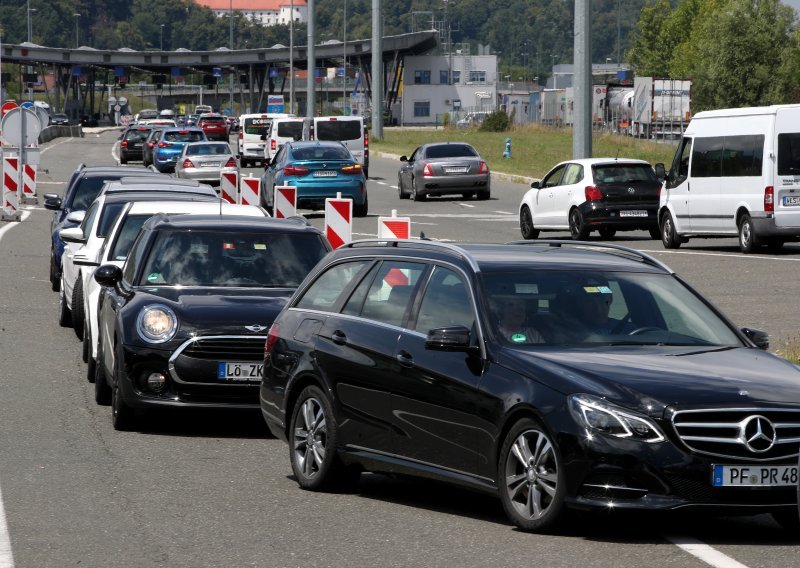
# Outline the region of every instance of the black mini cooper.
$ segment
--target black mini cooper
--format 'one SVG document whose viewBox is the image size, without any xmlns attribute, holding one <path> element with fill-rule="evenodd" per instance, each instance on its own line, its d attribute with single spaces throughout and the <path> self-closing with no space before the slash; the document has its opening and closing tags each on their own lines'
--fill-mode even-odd
<svg viewBox="0 0 800 568">
<path fill-rule="evenodd" d="M 268 328 L 302 280 L 331 248 L 322 233 L 299 218 L 273 219 L 256 217 L 160 214 L 145 222 L 122 269 L 111 264 L 98 267 L 94 279 L 105 288 L 99 306 L 99 339 L 95 388 L 98 403 L 111 403 L 114 428 L 127 429 L 134 427 L 140 410 L 159 407 L 223 407 L 258 408 L 258 388 L 262 373 L 263 349 Z"/>
<path fill-rule="evenodd" d="M 619 246 L 565 241 L 458 246 L 422 241 L 360 241 L 334 251 L 310 274 L 272 325 L 266 344 L 260 408 L 272 432 L 289 442 L 290 463 L 301 488 L 320 490 L 355 480 L 362 470 L 409 474 L 442 480 L 498 495 L 509 518 L 523 530 L 550 530 L 568 509 L 700 509 L 753 514 L 770 512 L 782 523 L 797 523 L 798 449 L 800 442 L 800 367 L 765 351 L 768 340 L 765 332 L 738 328 L 666 266 L 646 254 Z"/>
</svg>

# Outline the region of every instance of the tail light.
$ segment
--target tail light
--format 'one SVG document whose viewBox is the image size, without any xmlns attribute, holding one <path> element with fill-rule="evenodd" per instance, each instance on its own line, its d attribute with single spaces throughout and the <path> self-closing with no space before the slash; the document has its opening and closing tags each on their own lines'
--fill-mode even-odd
<svg viewBox="0 0 800 568">
<path fill-rule="evenodd" d="M 195 168 L 195 166 L 191 160 L 187 158 L 183 161 L 182 166 L 183 169 L 191 168 Z"/>
<path fill-rule="evenodd" d="M 264 353 L 264 358 L 265 360 L 269 358 L 273 349 L 279 338 L 280 329 L 280 325 L 277 323 L 273 323 L 269 329 L 267 338 L 265 342 Z"/>
<path fill-rule="evenodd" d="M 369 147 L 369 135 L 367 130 L 365 130 L 364 135 L 364 145 L 365 149 Z"/>
<path fill-rule="evenodd" d="M 158 143 L 158 147 L 160 148 L 171 147 L 172 145 L 171 143 L 162 141 Z"/>
<path fill-rule="evenodd" d="M 125 140 L 124 139 L 121 143 L 121 147 L 126 148 L 128 146 L 128 142 Z"/>
<path fill-rule="evenodd" d="M 340 171 L 343 173 L 356 175 L 362 173 L 362 168 L 360 164 L 350 164 L 352 165 L 343 166 Z"/>
<path fill-rule="evenodd" d="M 603 195 L 601 191 L 595 186 L 586 186 L 585 191 L 585 197 L 586 201 L 597 201 L 603 199 Z"/>
<path fill-rule="evenodd" d="M 155 142 L 148 142 L 147 144 L 148 148 L 151 148 L 152 149 L 155 144 Z"/>
<path fill-rule="evenodd" d="M 309 169 L 292 165 L 284 166 L 284 176 L 300 176 L 305 175 L 309 173 Z"/>
<path fill-rule="evenodd" d="M 271 139 L 270 146 L 271 150 L 276 150 L 276 141 L 275 139 Z"/>
<path fill-rule="evenodd" d="M 240 141 L 243 140 L 243 133 L 240 129 L 239 135 L 238 133 L 238 138 Z"/>
<path fill-rule="evenodd" d="M 764 199 L 764 211 L 770 213 L 774 212 L 774 190 L 773 186 L 768 186 L 765 188 Z"/>
<path fill-rule="evenodd" d="M 223 167 L 228 168 L 236 168 L 237 166 L 235 159 L 232 157 L 230 157 Z"/>
<path fill-rule="evenodd" d="M 430 164 L 426 163 L 423 170 L 423 177 L 430 177 L 434 175 L 431 168 Z"/>
<path fill-rule="evenodd" d="M 487 174 L 489 173 L 489 169 L 487 164 L 485 163 L 487 162 L 482 161 L 479 168 L 479 174 Z"/>
</svg>

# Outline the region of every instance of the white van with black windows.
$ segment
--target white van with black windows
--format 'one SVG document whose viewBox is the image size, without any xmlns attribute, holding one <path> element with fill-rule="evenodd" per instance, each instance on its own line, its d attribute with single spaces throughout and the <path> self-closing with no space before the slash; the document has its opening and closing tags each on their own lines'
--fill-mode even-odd
<svg viewBox="0 0 800 568">
<path fill-rule="evenodd" d="M 767 107 L 728 109 L 700 112 L 692 118 L 678 147 L 669 171 L 665 173 L 663 164 L 656 164 L 656 172 L 665 179 L 659 202 L 659 227 L 664 248 L 677 248 L 691 237 L 723 237 L 738 236 L 741 251 L 747 253 L 756 252 L 763 246 L 776 251 L 786 242 L 800 240 L 800 105 L 776 105 Z"/>
<path fill-rule="evenodd" d="M 369 165 L 369 141 L 367 129 L 362 116 L 324 116 L 322 117 L 314 117 L 313 131 L 312 135 L 313 139 L 324 141 L 338 141 L 343 143 L 362 167 L 365 177 L 368 177 Z"/>
</svg>

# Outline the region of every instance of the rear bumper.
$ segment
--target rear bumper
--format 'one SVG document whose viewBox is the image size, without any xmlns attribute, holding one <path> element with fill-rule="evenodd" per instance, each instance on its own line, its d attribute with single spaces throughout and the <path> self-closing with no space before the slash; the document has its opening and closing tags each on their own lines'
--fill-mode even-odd
<svg viewBox="0 0 800 568">
<path fill-rule="evenodd" d="M 208 169 L 194 168 L 186 170 L 180 170 L 179 178 L 180 177 L 184 179 L 193 180 L 213 185 L 220 185 L 221 170 L 217 169 Z M 234 170 L 228 170 L 232 172 Z"/>
<path fill-rule="evenodd" d="M 751 215 L 755 232 L 759 237 L 778 237 L 787 240 L 800 240 L 800 226 L 788 227 L 784 227 L 776 225 L 776 220 L 774 214 L 761 214 L 761 216 L 757 216 L 758 214 Z"/>
<path fill-rule="evenodd" d="M 586 202 L 579 206 L 585 222 L 590 226 L 604 225 L 620 230 L 632 230 L 647 229 L 658 227 L 657 204 L 637 204 L 633 203 L 621 204 L 607 204 L 595 202 Z M 647 216 L 631 216 L 632 211 L 645 211 Z"/>
<path fill-rule="evenodd" d="M 425 195 L 439 195 L 469 191 L 490 191 L 490 180 L 489 175 L 485 174 L 479 175 L 463 175 L 443 176 L 427 177 L 423 178 L 423 183 L 419 185 L 418 192 L 422 189 Z"/>
</svg>

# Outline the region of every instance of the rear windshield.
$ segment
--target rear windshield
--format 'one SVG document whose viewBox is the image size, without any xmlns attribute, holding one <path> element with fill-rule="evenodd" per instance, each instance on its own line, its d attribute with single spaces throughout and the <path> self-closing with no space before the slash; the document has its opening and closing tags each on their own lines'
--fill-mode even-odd
<svg viewBox="0 0 800 568">
<path fill-rule="evenodd" d="M 127 130 L 124 136 L 124 140 L 129 141 L 144 141 L 150 133 L 150 129 L 143 128 L 141 129 L 133 129 Z"/>
<path fill-rule="evenodd" d="M 176 131 L 172 132 L 165 132 L 162 138 L 164 141 L 175 142 L 191 142 L 202 141 L 205 137 L 202 132 L 194 131 Z"/>
<path fill-rule="evenodd" d="M 290 122 L 279 122 L 277 129 L 277 136 L 283 138 L 289 138 L 295 140 L 302 139 L 303 125 L 302 121 L 292 121 Z"/>
<path fill-rule="evenodd" d="M 647 164 L 612 164 L 610 165 L 601 165 L 593 166 L 594 176 L 595 183 L 599 185 L 614 184 L 626 184 L 638 182 L 659 182 L 653 169 Z"/>
<path fill-rule="evenodd" d="M 785 133 L 778 135 L 778 175 L 795 175 L 800 174 L 800 133 Z"/>
<path fill-rule="evenodd" d="M 207 124 L 214 123 L 225 124 L 225 119 L 222 117 L 204 117 L 200 119 L 200 122 Z"/>
<path fill-rule="evenodd" d="M 222 143 L 213 144 L 193 145 L 187 148 L 187 155 L 191 155 L 195 156 L 200 155 L 223 155 L 232 154 L 228 144 Z"/>
<path fill-rule="evenodd" d="M 244 134 L 251 135 L 258 135 L 260 136 L 266 134 L 271 123 L 272 119 L 264 117 L 256 117 L 252 118 L 246 118 L 243 127 Z"/>
<path fill-rule="evenodd" d="M 325 146 L 310 146 L 312 147 L 292 148 L 292 157 L 297 160 L 353 160 L 352 156 L 348 150 L 343 147 L 333 146 L 329 147 Z"/>
<path fill-rule="evenodd" d="M 426 158 L 441 158 L 464 157 L 477 157 L 478 155 L 476 151 L 470 146 L 465 144 L 444 144 L 430 147 L 426 149 Z"/>
<path fill-rule="evenodd" d="M 147 109 L 140 111 L 139 116 L 138 115 L 139 120 L 146 119 L 153 119 L 158 117 L 158 111 L 154 110 Z"/>
<path fill-rule="evenodd" d="M 327 141 L 334 141 L 357 140 L 361 138 L 361 122 L 356 120 L 337 120 L 335 121 L 318 121 L 315 126 L 315 135 L 318 140 Z"/>
<path fill-rule="evenodd" d="M 159 234 L 146 262 L 138 285 L 182 285 L 189 286 L 291 288 L 297 287 L 308 273 L 327 252 L 319 235 L 313 234 L 276 234 L 238 232 L 196 231 L 164 231 Z"/>
</svg>

